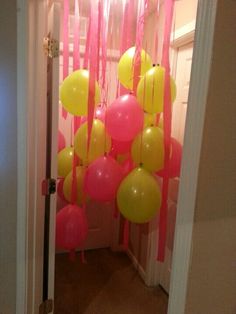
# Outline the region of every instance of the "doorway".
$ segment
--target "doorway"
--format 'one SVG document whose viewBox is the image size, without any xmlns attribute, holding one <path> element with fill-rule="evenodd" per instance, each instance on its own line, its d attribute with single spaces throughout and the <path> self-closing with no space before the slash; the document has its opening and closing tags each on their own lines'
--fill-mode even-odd
<svg viewBox="0 0 236 314">
<path fill-rule="evenodd" d="M 156 238 L 156 228 L 157 224 L 156 219 L 149 224 L 141 228 L 134 225 L 130 226 L 130 236 L 129 247 L 127 251 L 129 257 L 146 285 L 156 285 L 160 284 L 167 293 L 169 292 L 171 266 L 174 237 L 174 231 L 177 201 L 179 179 L 177 177 L 170 180 L 170 185 L 169 216 L 168 223 L 169 225 L 167 239 L 168 245 L 166 248 L 166 258 L 164 263 L 157 263 L 155 257 L 156 247 L 153 243 L 154 235 Z M 172 66 L 172 73 L 176 80 L 178 89 L 177 98 L 174 105 L 173 111 L 172 130 L 172 136 L 176 138 L 180 144 L 183 144 L 184 129 L 187 106 L 188 90 L 190 78 L 192 55 L 195 20 L 190 23 L 186 24 L 176 31 L 182 34 L 172 42 L 173 55 Z M 91 202 L 87 207 L 87 214 L 89 222 L 89 231 L 87 240 L 84 246 L 84 250 L 99 249 L 110 247 L 114 250 L 119 250 L 122 246 L 122 235 L 119 221 L 112 218 L 115 208 L 114 204 L 107 205 Z M 107 74 L 112 81 L 116 82 L 116 69 L 119 59 L 119 52 L 115 50 L 110 50 L 107 59 L 108 65 Z M 60 108 L 59 128 L 65 136 L 67 145 L 72 142 L 72 135 L 71 131 L 72 117 L 65 120 L 62 116 L 62 106 Z M 60 81 L 63 82 L 63 45 L 60 43 L 60 72 L 61 76 Z M 72 44 L 69 47 L 69 73 L 73 71 L 73 49 Z M 68 20 L 72 21 L 69 30 L 69 35 L 72 34 L 70 40 L 73 41 L 73 13 Z M 81 29 L 85 31 L 82 37 L 86 37 L 86 17 L 83 17 Z M 115 97 L 116 89 L 114 85 L 109 96 L 110 100 Z M 99 216 L 93 213 L 99 208 Z M 80 62 L 84 61 L 84 51 Z M 152 276 L 155 271 L 156 277 Z M 176 37 L 175 33 L 172 37 Z"/>
</svg>

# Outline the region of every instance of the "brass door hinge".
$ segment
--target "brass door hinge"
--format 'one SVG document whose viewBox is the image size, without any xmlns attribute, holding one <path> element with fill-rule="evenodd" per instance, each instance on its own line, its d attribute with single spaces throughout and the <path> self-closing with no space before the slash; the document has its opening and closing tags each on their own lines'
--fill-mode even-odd
<svg viewBox="0 0 236 314">
<path fill-rule="evenodd" d="M 42 195 L 47 195 L 54 194 L 56 191 L 56 180 L 51 178 L 47 179 L 44 179 L 42 182 Z"/>
<path fill-rule="evenodd" d="M 50 58 L 55 58 L 59 56 L 59 41 L 58 41 L 54 39 L 48 38 L 50 37 L 45 37 L 43 41 L 43 46 L 45 54 Z"/>
<path fill-rule="evenodd" d="M 40 304 L 39 310 L 39 314 L 48 314 L 52 312 L 53 310 L 53 300 L 51 299 L 47 299 L 49 300 L 46 300 Z"/>
</svg>

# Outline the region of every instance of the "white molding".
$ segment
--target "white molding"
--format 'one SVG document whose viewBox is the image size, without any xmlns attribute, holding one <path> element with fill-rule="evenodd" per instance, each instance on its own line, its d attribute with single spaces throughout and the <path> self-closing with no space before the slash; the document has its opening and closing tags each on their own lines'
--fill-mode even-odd
<svg viewBox="0 0 236 314">
<path fill-rule="evenodd" d="M 199 0 L 194 49 L 188 107 L 186 122 L 186 128 L 183 151 L 183 158 L 180 181 L 180 187 L 178 200 L 173 259 L 168 314 L 184 314 L 185 310 L 188 276 L 191 257 L 192 239 L 192 233 L 194 221 L 194 215 L 197 187 L 199 162 L 206 105 L 211 64 L 215 23 L 215 19 L 217 7 L 217 0 L 206 1 L 204 0 Z"/>
<path fill-rule="evenodd" d="M 27 170 L 27 107 L 28 99 L 26 91 L 27 89 L 27 59 L 28 51 L 27 47 L 28 21 L 28 3 L 23 0 L 18 0 L 17 3 L 17 240 L 17 254 L 16 277 L 16 314 L 26 313 L 27 297 L 27 232 L 28 228 L 27 223 L 27 213 L 28 209 L 27 194 L 28 189 Z"/>
<path fill-rule="evenodd" d="M 137 259 L 131 251 L 129 248 L 127 251 L 128 258 L 129 257 L 132 262 L 134 267 L 138 272 L 142 279 L 145 283 L 146 285 L 147 283 L 147 275 L 145 271 L 138 261 Z"/>
<path fill-rule="evenodd" d="M 194 20 L 180 28 L 176 29 L 171 35 L 171 47 L 175 49 L 176 49 L 184 45 L 193 41 L 194 40 L 195 30 L 196 21 Z"/>
</svg>

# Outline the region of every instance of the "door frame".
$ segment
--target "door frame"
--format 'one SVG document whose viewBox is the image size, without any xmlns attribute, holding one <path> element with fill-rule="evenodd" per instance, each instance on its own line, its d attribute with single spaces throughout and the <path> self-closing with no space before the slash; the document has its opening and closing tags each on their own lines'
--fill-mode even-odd
<svg viewBox="0 0 236 314">
<path fill-rule="evenodd" d="M 32 236 L 36 236 L 37 231 L 33 214 L 37 210 L 34 206 L 36 198 L 34 186 L 28 184 L 30 176 L 35 175 L 33 170 L 37 162 L 35 151 L 29 144 L 29 138 L 34 136 L 35 130 L 33 121 L 37 118 L 35 110 L 35 102 L 32 96 L 34 92 L 34 87 L 38 79 L 38 73 L 34 72 L 35 64 L 42 62 L 40 55 L 31 47 L 39 48 L 42 44 L 39 40 L 40 36 L 31 36 L 38 33 L 37 25 L 35 25 L 35 16 L 41 17 L 40 22 L 46 25 L 46 0 L 17 0 L 17 121 L 18 134 L 17 139 L 17 271 L 17 280 L 16 313 L 32 313 L 27 307 L 28 300 L 30 300 L 35 288 L 35 271 L 30 262 L 32 248 L 33 250 Z M 183 314 L 186 297 L 188 272 L 191 255 L 192 234 L 195 203 L 199 160 L 202 140 L 203 124 L 205 115 L 206 99 L 207 95 L 215 24 L 215 18 L 218 0 L 209 1 L 199 0 L 195 40 L 197 44 L 194 48 L 191 79 L 183 154 L 183 164 L 181 172 L 181 179 L 178 204 L 173 257 L 173 269 L 171 279 L 168 314 Z M 29 159 L 31 163 L 33 167 L 29 167 Z M 199 103 L 196 109 L 195 103 Z"/>
<path fill-rule="evenodd" d="M 157 250 L 158 236 L 158 232 L 157 227 L 158 223 L 157 219 L 153 219 L 150 223 L 149 228 L 148 243 L 147 264 L 147 268 L 145 274 L 145 282 L 148 286 L 152 286 L 160 284 L 161 270 L 163 265 L 156 260 Z M 171 35 L 171 43 L 170 60 L 172 75 L 175 79 L 176 75 L 177 59 L 178 53 L 178 49 L 183 46 L 194 41 L 195 29 L 196 20 L 194 20 L 189 23 L 175 30 Z"/>
</svg>

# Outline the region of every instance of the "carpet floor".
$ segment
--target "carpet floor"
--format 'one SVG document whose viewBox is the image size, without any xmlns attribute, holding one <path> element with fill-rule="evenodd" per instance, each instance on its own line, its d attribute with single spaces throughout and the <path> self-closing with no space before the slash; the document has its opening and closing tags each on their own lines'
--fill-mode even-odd
<svg viewBox="0 0 236 314">
<path fill-rule="evenodd" d="M 55 298 L 55 314 L 167 314 L 167 309 L 168 297 L 160 287 L 150 288 L 146 287 L 128 258 L 125 253 L 116 253 L 112 252 L 108 249 L 95 250 L 87 251 L 85 255 L 86 259 L 86 264 L 82 264 L 78 256 L 75 262 L 69 261 L 67 254 L 56 254 Z"/>
</svg>

